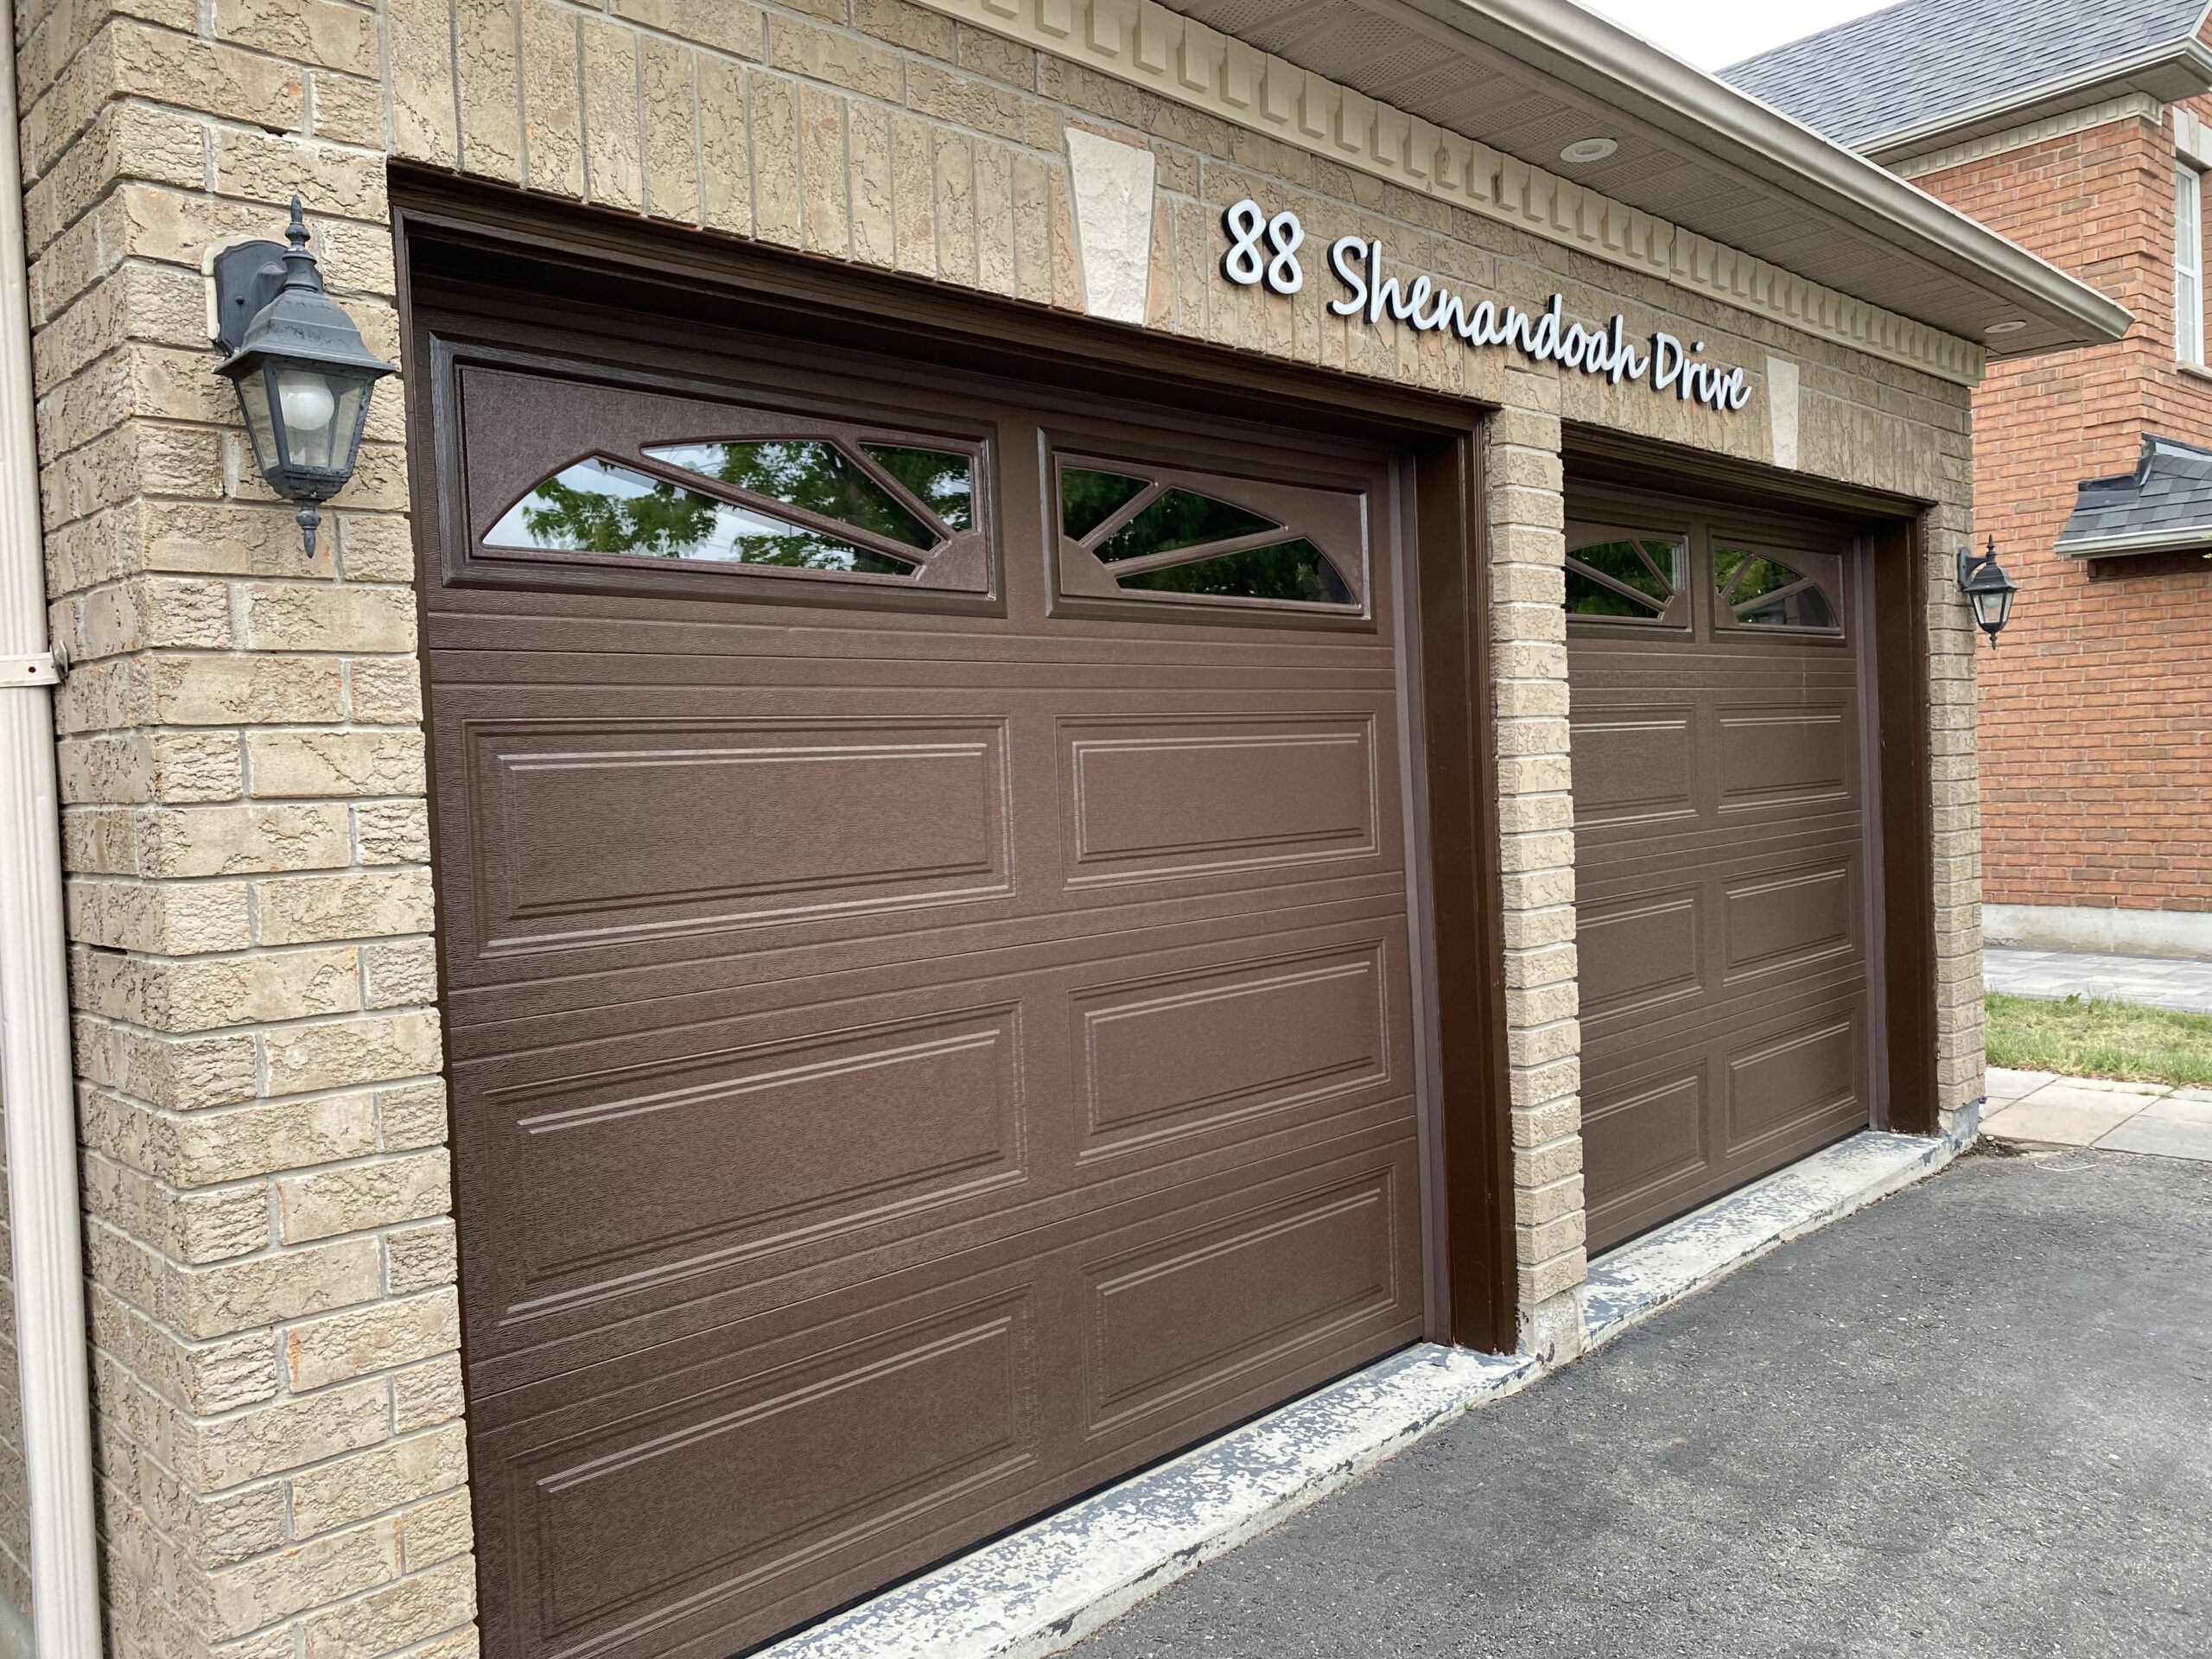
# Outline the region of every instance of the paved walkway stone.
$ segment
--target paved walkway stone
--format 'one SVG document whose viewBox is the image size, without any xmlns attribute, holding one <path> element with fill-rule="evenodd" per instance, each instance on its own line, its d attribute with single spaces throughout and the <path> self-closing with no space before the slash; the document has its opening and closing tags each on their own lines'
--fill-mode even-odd
<svg viewBox="0 0 2212 1659">
<path fill-rule="evenodd" d="M 1984 950 L 1986 988 L 1992 992 L 2051 1000 L 2076 995 L 2212 1014 L 2212 962 L 1990 947 Z"/>
<path fill-rule="evenodd" d="M 2104 1079 L 2061 1077 L 2050 1073 L 1992 1067 L 1987 1073 L 1982 1134 L 2001 1140 L 2036 1144 L 2082 1147 L 2212 1162 L 2212 1089 L 2171 1089 L 2164 1085 Z"/>
</svg>

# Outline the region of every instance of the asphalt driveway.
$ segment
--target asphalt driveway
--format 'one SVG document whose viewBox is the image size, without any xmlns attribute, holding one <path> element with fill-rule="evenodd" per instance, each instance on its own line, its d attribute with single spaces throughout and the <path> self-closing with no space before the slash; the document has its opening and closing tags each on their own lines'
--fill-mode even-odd
<svg viewBox="0 0 2212 1659">
<path fill-rule="evenodd" d="M 1943 1174 L 1768 1257 L 1526 1393 L 1476 1413 L 1279 1529 L 1203 1569 L 1077 1649 L 1080 1659 L 1353 1659 L 1404 1655 L 1605 1659 L 2064 1656 L 2196 1658 L 2212 1652 L 2212 1166 L 2122 1153 L 2069 1152 L 1967 1158 Z"/>
</svg>

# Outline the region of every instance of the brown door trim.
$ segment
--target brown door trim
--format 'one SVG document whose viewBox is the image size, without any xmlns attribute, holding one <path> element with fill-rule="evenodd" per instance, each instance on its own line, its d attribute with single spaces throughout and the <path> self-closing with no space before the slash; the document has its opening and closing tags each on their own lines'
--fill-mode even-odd
<svg viewBox="0 0 2212 1659">
<path fill-rule="evenodd" d="M 1423 448 L 1415 462 L 1420 658 L 1429 804 L 1431 919 L 1437 1007 L 1457 1016 L 1440 1020 L 1435 1041 L 1441 1129 L 1440 1179 L 1449 1224 L 1441 1253 L 1451 1338 L 1465 1346 L 1503 1352 L 1517 1346 L 1517 1299 L 1511 1202 L 1510 1076 L 1507 1060 L 1501 869 L 1482 446 L 1475 434 Z"/>
<path fill-rule="evenodd" d="M 1927 664 L 1927 557 L 1923 522 L 1917 518 L 1883 524 L 1872 533 L 1875 688 L 1879 819 L 1881 1027 L 1885 1036 L 1887 1127 L 1902 1134 L 1933 1135 L 1940 1131 L 1940 1090 L 1936 1056 L 1936 964 L 1933 852 L 1932 764 Z"/>
</svg>

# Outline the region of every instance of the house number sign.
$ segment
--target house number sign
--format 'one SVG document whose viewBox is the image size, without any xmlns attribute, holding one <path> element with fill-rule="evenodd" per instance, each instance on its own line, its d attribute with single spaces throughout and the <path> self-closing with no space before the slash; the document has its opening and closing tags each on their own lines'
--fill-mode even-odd
<svg viewBox="0 0 2212 1659">
<path fill-rule="evenodd" d="M 1332 314 L 1378 326 L 1386 315 L 1422 332 L 1456 334 L 1468 347 L 1511 347 L 1535 362 L 1550 362 L 1610 381 L 1648 383 L 1653 391 L 1731 413 L 1745 408 L 1751 392 L 1742 367 L 1724 370 L 1701 360 L 1704 341 L 1688 343 L 1663 331 L 1652 334 L 1647 351 L 1627 340 L 1622 315 L 1597 328 L 1564 319 L 1562 296 L 1554 293 L 1545 310 L 1532 314 L 1489 298 L 1471 301 L 1422 274 L 1408 282 L 1383 273 L 1384 252 L 1381 241 L 1346 235 L 1329 245 L 1328 265 L 1347 292 L 1327 303 Z M 1221 270 L 1232 283 L 1287 296 L 1303 291 L 1306 276 L 1299 257 L 1306 236 L 1297 214 L 1286 210 L 1270 215 L 1248 197 L 1228 208 L 1222 217 L 1228 244 Z"/>
</svg>

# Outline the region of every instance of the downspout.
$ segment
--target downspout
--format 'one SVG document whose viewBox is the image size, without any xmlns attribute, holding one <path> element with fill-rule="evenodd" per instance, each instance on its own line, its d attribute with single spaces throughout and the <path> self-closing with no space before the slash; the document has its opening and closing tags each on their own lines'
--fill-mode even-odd
<svg viewBox="0 0 2212 1659">
<path fill-rule="evenodd" d="M 4 1112 L 31 1562 L 33 1637 L 37 1659 L 99 1659 L 100 1637 L 77 1131 L 67 967 L 54 724 L 50 690 L 57 677 L 48 644 L 12 28 L 0 30 L 0 1106 Z"/>
</svg>

